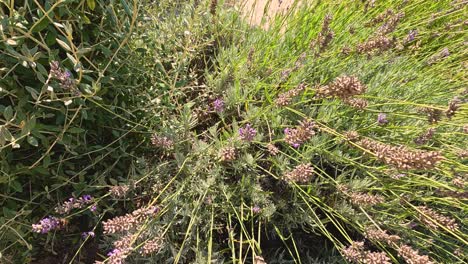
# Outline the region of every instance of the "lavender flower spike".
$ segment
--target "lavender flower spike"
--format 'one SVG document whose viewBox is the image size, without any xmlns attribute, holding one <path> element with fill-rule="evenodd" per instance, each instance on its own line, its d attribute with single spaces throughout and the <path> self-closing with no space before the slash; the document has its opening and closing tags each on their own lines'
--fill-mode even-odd
<svg viewBox="0 0 468 264">
<path fill-rule="evenodd" d="M 249 142 L 253 140 L 256 135 L 257 131 L 253 128 L 252 128 L 250 124 L 247 124 L 244 128 L 240 128 L 239 131 L 240 139 L 244 141 L 248 141 Z"/>
<path fill-rule="evenodd" d="M 50 216 L 39 220 L 41 221 L 37 224 L 33 224 L 32 227 L 33 232 L 45 234 L 60 227 L 60 222 L 57 218 Z"/>
<path fill-rule="evenodd" d="M 216 99 L 213 103 L 213 108 L 215 112 L 220 113 L 224 111 L 224 101 L 220 98 Z"/>
<path fill-rule="evenodd" d="M 386 125 L 389 121 L 387 119 L 387 115 L 384 113 L 379 113 L 377 119 L 378 124 L 381 125 Z"/>
<path fill-rule="evenodd" d="M 91 238 L 95 237 L 95 233 L 92 231 L 88 231 L 90 232 L 83 232 L 81 235 L 83 239 L 86 239 L 87 237 L 91 237 Z"/>
</svg>

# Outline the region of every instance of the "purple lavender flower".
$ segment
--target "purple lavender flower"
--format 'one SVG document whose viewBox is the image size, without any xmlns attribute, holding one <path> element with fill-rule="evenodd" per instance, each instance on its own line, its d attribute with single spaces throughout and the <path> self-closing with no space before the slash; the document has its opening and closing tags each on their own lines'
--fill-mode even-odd
<svg viewBox="0 0 468 264">
<path fill-rule="evenodd" d="M 92 196 L 90 195 L 84 195 L 82 196 L 83 200 L 87 202 L 92 200 Z"/>
<path fill-rule="evenodd" d="M 249 142 L 253 140 L 253 139 L 256 135 L 257 131 L 253 128 L 252 128 L 250 124 L 247 124 L 244 128 L 241 128 L 239 129 L 239 133 L 241 140 L 245 141 L 249 141 Z"/>
<path fill-rule="evenodd" d="M 156 214 L 160 211 L 160 207 L 156 206 L 155 205 L 152 213 L 155 214 Z"/>
<path fill-rule="evenodd" d="M 83 232 L 81 235 L 83 239 L 86 239 L 88 237 L 95 237 L 95 233 L 92 231 L 88 231 L 90 232 Z"/>
<path fill-rule="evenodd" d="M 442 58 L 447 57 L 451 54 L 450 53 L 448 49 L 449 48 L 444 48 L 440 53 L 440 55 Z"/>
<path fill-rule="evenodd" d="M 65 79 L 69 79 L 71 76 L 71 72 L 67 70 L 64 72 L 63 78 Z"/>
<path fill-rule="evenodd" d="M 224 101 L 221 99 L 220 98 L 216 99 L 213 103 L 213 108 L 216 112 L 220 113 L 224 111 Z"/>
<path fill-rule="evenodd" d="M 95 212 L 97 209 L 97 208 L 96 204 L 95 204 L 91 206 L 90 209 L 91 212 Z"/>
<path fill-rule="evenodd" d="M 407 36 L 406 41 L 406 42 L 410 42 L 414 40 L 415 38 L 416 35 L 417 37 L 418 31 L 416 30 L 410 30 Z"/>
<path fill-rule="evenodd" d="M 285 128 L 284 131 L 284 135 L 285 133 L 286 137 L 293 137 L 295 133 L 294 131 L 296 131 L 289 128 Z M 292 142 L 289 142 L 291 146 L 295 147 L 293 148 L 298 148 L 300 145 L 300 143 L 294 142 L 296 143 Z"/>
<path fill-rule="evenodd" d="M 40 233 L 44 234 L 56 229 L 58 229 L 60 225 L 60 221 L 56 218 L 51 216 L 39 220 L 41 221 L 37 224 L 33 224 L 32 227 L 33 232 Z"/>
<path fill-rule="evenodd" d="M 252 212 L 255 214 L 258 214 L 261 210 L 262 209 L 258 206 L 256 205 L 252 208 Z"/>
<path fill-rule="evenodd" d="M 116 255 L 120 253 L 120 250 L 116 248 L 112 250 L 106 255 L 110 257 Z"/>
<path fill-rule="evenodd" d="M 62 204 L 57 206 L 55 209 L 56 213 L 62 214 L 66 214 L 70 212 L 71 210 L 85 207 L 87 204 L 91 204 L 93 201 L 93 197 L 90 195 L 84 195 L 78 198 L 74 198 L 72 197 L 70 198 Z"/>
<path fill-rule="evenodd" d="M 384 113 L 379 113 L 377 119 L 378 124 L 381 125 L 386 125 L 389 121 L 387 119 L 387 115 Z"/>
</svg>

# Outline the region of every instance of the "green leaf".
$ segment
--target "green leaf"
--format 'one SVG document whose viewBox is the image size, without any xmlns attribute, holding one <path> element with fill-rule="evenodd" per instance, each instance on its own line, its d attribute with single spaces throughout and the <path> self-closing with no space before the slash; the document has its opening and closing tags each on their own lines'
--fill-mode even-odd
<svg viewBox="0 0 468 264">
<path fill-rule="evenodd" d="M 68 133 L 76 133 L 74 134 L 79 133 L 85 132 L 85 129 L 83 129 L 78 127 L 74 127 L 67 130 Z"/>
<path fill-rule="evenodd" d="M 85 15 L 83 15 L 82 18 L 84 23 L 87 24 L 91 24 L 91 20 Z"/>
<path fill-rule="evenodd" d="M 72 62 L 73 66 L 77 65 L 78 61 L 77 63 L 77 60 L 73 57 L 74 56 L 69 53 L 65 54 L 67 55 L 68 59 Z"/>
<path fill-rule="evenodd" d="M 15 181 L 12 181 L 10 185 L 15 191 L 19 192 L 23 192 L 23 190 L 22 186 L 19 182 Z"/>
<path fill-rule="evenodd" d="M 56 43 L 57 33 L 54 28 L 54 30 L 49 30 L 45 39 L 46 44 L 50 46 Z"/>
<path fill-rule="evenodd" d="M 51 158 L 50 155 L 46 155 L 43 160 L 43 168 L 48 168 L 48 166 L 49 166 L 51 162 Z"/>
<path fill-rule="evenodd" d="M 71 51 L 71 48 L 70 47 L 67 43 L 63 41 L 58 38 L 56 38 L 56 40 L 60 46 L 67 50 L 68 51 L 72 52 Z"/>
<path fill-rule="evenodd" d="M 31 119 L 25 122 L 25 124 L 22 129 L 21 134 L 24 135 L 31 133 L 29 132 L 33 132 L 35 131 L 31 131 L 35 128 L 36 124 L 36 119 L 37 118 L 33 117 Z"/>
<path fill-rule="evenodd" d="M 87 5 L 89 9 L 94 11 L 96 4 L 94 0 L 87 0 Z"/>
<path fill-rule="evenodd" d="M 16 211 L 10 209 L 6 207 L 3 207 L 3 215 L 7 218 L 12 218 L 16 216 Z"/>
<path fill-rule="evenodd" d="M 28 136 L 27 138 L 27 142 L 31 145 L 35 147 L 39 146 L 38 145 L 38 143 L 37 139 L 31 136 Z"/>
<path fill-rule="evenodd" d="M 248 153 L 247 155 L 246 153 L 245 160 L 247 163 L 247 164 L 252 165 L 256 164 L 255 163 L 255 161 L 252 155 Z"/>
<path fill-rule="evenodd" d="M 9 106 L 5 108 L 3 114 L 3 115 L 7 121 L 10 121 L 13 117 L 13 108 L 10 106 Z"/>
<path fill-rule="evenodd" d="M 31 30 L 33 33 L 38 32 L 39 32 L 44 29 L 50 24 L 50 20 L 45 16 L 43 16 L 39 21 L 41 22 L 36 23 L 32 29 Z"/>
<path fill-rule="evenodd" d="M 125 0 L 120 0 L 121 4 L 122 4 L 124 9 L 128 16 L 132 16 L 132 12 L 131 12 L 130 8 Z"/>
</svg>

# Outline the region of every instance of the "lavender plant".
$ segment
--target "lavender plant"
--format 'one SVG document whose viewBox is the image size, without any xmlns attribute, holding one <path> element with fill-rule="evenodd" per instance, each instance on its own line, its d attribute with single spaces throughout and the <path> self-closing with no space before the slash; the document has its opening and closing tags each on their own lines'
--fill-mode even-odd
<svg viewBox="0 0 468 264">
<path fill-rule="evenodd" d="M 176 1 L 162 1 L 158 6 L 146 7 L 142 28 L 130 43 L 131 47 L 145 52 L 134 52 L 149 83 L 158 84 L 145 90 L 144 110 L 135 117 L 146 129 L 137 145 L 144 150 L 136 173 L 107 184 L 93 183 L 93 187 L 103 191 L 89 199 L 81 194 L 59 205 L 56 214 L 45 215 L 30 226 L 38 237 L 53 234 L 69 234 L 61 219 L 63 212 L 70 221 L 86 214 L 93 222 L 75 234 L 80 244 L 75 256 L 84 254 L 91 243 L 100 244 L 94 263 L 225 263 L 465 263 L 467 238 L 466 217 L 466 186 L 467 160 L 460 154 L 465 150 L 467 120 L 463 30 L 458 29 L 464 10 L 463 1 L 341 1 L 307 2 L 290 9 L 288 14 L 273 21 L 266 30 L 247 24 L 238 10 L 221 1 L 195 1 L 184 5 Z M 62 71 L 57 68 L 55 80 L 61 82 Z"/>
</svg>

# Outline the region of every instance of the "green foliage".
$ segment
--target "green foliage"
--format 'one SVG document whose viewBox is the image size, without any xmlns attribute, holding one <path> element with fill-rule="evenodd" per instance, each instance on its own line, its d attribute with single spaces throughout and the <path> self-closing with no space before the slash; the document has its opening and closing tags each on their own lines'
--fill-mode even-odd
<svg viewBox="0 0 468 264">
<path fill-rule="evenodd" d="M 466 135 L 463 131 L 467 116 L 464 93 L 463 31 L 459 31 L 462 9 L 459 4 L 423 2 L 416 4 L 380 3 L 371 8 L 354 1 L 320 2 L 290 12 L 283 20 L 277 20 L 268 31 L 246 25 L 234 10 L 220 11 L 217 16 L 222 25 L 215 24 L 213 35 L 217 43 L 224 43 L 216 54 L 215 68 L 208 68 L 203 77 L 206 85 L 199 93 L 171 91 L 176 103 L 182 105 L 173 112 L 162 114 L 164 127 L 159 134 L 170 135 L 174 141 L 173 149 L 159 148 L 160 153 L 172 153 L 173 158 L 161 155 L 150 163 L 157 164 L 157 172 L 149 174 L 160 187 L 154 200 L 165 210 L 155 220 L 137 229 L 156 234 L 162 229 L 166 230 L 161 250 L 150 259 L 154 262 L 173 261 L 202 263 L 207 261 L 254 262 L 255 256 L 261 255 L 269 262 L 281 259 L 281 263 L 294 262 L 344 262 L 339 253 L 352 241 L 365 240 L 365 230 L 371 227 L 383 229 L 401 237 L 401 242 L 440 262 L 463 263 L 463 248 L 466 243 L 466 206 L 462 201 L 463 187 L 452 182 L 457 177 L 466 181 L 466 161 L 457 154 L 465 148 Z M 347 139 L 348 131 L 357 131 L 361 136 L 390 145 L 402 145 L 413 149 L 442 151 L 444 158 L 435 168 L 426 170 L 401 170 L 376 158 L 376 154 Z M 362 109 L 353 108 L 338 98 L 323 98 L 318 95 L 320 89 L 342 75 L 355 75 L 368 90 L 357 98 L 366 100 L 368 105 Z M 384 34 L 394 43 L 389 49 L 362 54 L 357 51 L 357 47 L 378 36 L 379 28 L 390 20 L 368 24 L 372 19 L 390 8 L 406 14 L 392 31 Z M 297 149 L 284 142 L 284 128 L 293 128 L 306 118 L 314 120 L 317 126 L 316 135 Z M 421 206 L 427 206 L 440 214 L 453 219 L 459 225 L 456 230 L 430 227 L 421 213 Z M 312 180 L 305 183 L 287 182 L 284 177 L 298 165 L 311 163 L 315 171 Z M 461 106 L 453 117 L 444 117 L 436 123 L 429 123 L 425 108 L 444 114 L 454 96 L 459 96 Z M 367 250 L 385 252 L 393 262 L 404 261 L 397 251 L 401 244 L 386 245 L 367 239 Z M 281 94 L 296 87 L 301 83 L 306 83 L 306 89 L 287 106 L 279 106 L 274 102 Z M 334 32 L 332 42 L 325 48 L 318 48 L 324 16 L 331 13 L 330 29 Z M 238 129 L 250 123 L 259 132 L 251 143 L 240 140 Z M 355 194 L 382 197 L 383 201 L 371 206 L 354 201 Z M 414 140 L 430 128 L 435 128 L 437 132 L 427 143 L 417 144 Z M 215 98 L 225 101 L 225 109 L 220 114 L 213 111 Z M 201 17 L 196 8 L 189 15 L 188 29 Z M 383 126 L 377 122 L 378 113 L 386 113 L 389 123 Z M 280 149 L 278 155 L 271 155 L 267 150 L 270 142 Z M 230 148 L 235 150 L 234 160 L 223 151 Z M 185 85 L 195 90 L 198 83 L 189 83 Z M 130 262 L 140 257 L 136 253 L 129 257 Z M 410 40 L 411 30 L 417 30 L 418 34 Z M 193 52 L 180 40 L 182 49 Z M 143 246 L 145 242 L 137 239 L 136 245 Z M 441 55 L 446 47 L 451 55 Z M 346 47 L 350 49 L 349 55 L 342 49 Z M 454 28 L 447 31 L 447 24 Z"/>
<path fill-rule="evenodd" d="M 467 239 L 466 216 L 466 146 L 467 130 L 465 39 L 462 19 L 467 7 L 456 1 L 379 1 L 310 1 L 291 9 L 264 28 L 248 25 L 238 9 L 222 1 L 202 1 L 114 2 L 84 1 L 27 1 L 11 6 L 3 4 L 2 23 L 0 102 L 1 179 L 3 216 L 0 220 L 4 256 L 41 257 L 65 249 L 55 247 L 60 238 L 71 248 L 56 255 L 70 262 L 125 259 L 126 263 L 262 263 L 262 259 L 268 263 L 346 263 L 344 249 L 354 241 L 365 241 L 365 250 L 383 253 L 394 263 L 408 262 L 399 250 L 405 244 L 434 261 L 445 263 L 464 263 Z M 31 225 L 47 215 L 55 215 L 52 207 L 72 196 L 76 197 L 91 193 L 99 209 L 92 213 L 88 205 L 62 217 L 70 223 L 47 234 L 31 234 Z M 411 150 L 440 151 L 441 159 L 432 167 L 405 169 L 394 165 Z M 340 95 L 329 96 L 325 93 L 343 76 L 355 76 L 366 91 L 351 98 Z M 401 238 L 396 244 L 373 240 L 366 232 L 370 229 L 384 230 Z M 159 209 L 156 214 L 136 215 L 136 209 L 156 205 Z M 303 139 L 295 146 L 287 137 L 295 128 Z M 96 238 L 79 238 L 82 231 L 96 232 Z M 59 61 L 60 69 L 51 72 L 51 61 Z M 62 77 L 66 68 L 71 74 L 72 84 Z M 36 247 L 21 254 L 20 249 L 32 244 Z M 392 156 L 392 146 L 405 146 Z M 354 108 L 352 99 L 366 104 Z M 386 114 L 387 123 L 378 120 L 381 113 Z M 245 134 L 249 126 L 255 129 L 251 136 Z M 432 136 L 423 134 L 434 128 Z M 286 97 L 291 101 L 279 104 Z M 385 13 L 383 20 L 375 19 Z"/>
<path fill-rule="evenodd" d="M 128 44 L 139 17 L 137 2 L 88 0 L 56 1 L 43 0 L 39 1 L 21 1 L 1 1 L 0 6 L 1 15 L 0 72 L 0 187 L 1 191 L 0 203 L 3 209 L 0 219 L 1 240 L 0 245 L 2 255 L 28 256 L 33 244 L 37 244 L 38 236 L 31 237 L 31 224 L 46 215 L 53 213 L 54 206 L 69 197 L 87 193 L 98 194 L 96 186 L 106 186 L 111 182 L 127 178 L 132 168 L 135 136 L 142 127 L 135 121 L 136 89 L 145 82 L 132 68 L 139 62 L 131 58 L 133 51 L 129 49 Z M 66 80 L 62 80 L 51 72 L 51 65 L 54 61 L 58 62 L 59 72 L 70 75 Z"/>
</svg>

